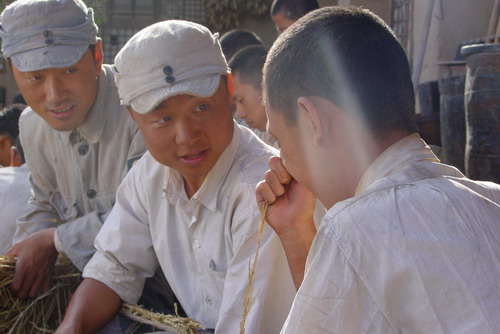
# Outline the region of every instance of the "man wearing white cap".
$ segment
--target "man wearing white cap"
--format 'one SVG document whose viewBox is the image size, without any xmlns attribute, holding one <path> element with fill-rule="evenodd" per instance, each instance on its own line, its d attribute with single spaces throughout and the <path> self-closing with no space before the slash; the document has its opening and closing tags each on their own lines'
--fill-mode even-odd
<svg viewBox="0 0 500 334">
<path fill-rule="evenodd" d="M 59 333 L 71 333 L 71 329 L 89 333 L 104 325 L 117 311 L 122 300 L 133 304 L 137 301 L 146 277 L 150 277 L 160 266 L 187 315 L 219 333 L 238 333 L 243 311 L 243 299 L 248 281 L 249 265 L 254 256 L 260 215 L 254 196 L 254 190 L 260 175 L 266 168 L 267 160 L 277 152 L 263 143 L 249 130 L 234 123 L 230 107 L 231 95 L 230 72 L 217 39 L 206 27 L 190 22 L 173 20 L 158 23 L 144 29 L 131 38 L 115 58 L 116 80 L 120 96 L 140 128 L 149 151 L 138 162 L 124 180 L 117 193 L 117 202 L 96 240 L 97 252 L 83 271 L 85 279 L 74 295 Z M 289 310 L 295 289 L 280 242 L 270 228 L 266 227 L 263 232 L 260 256 L 253 284 L 253 304 L 246 320 L 247 333 L 273 333 L 279 331 Z"/>
<path fill-rule="evenodd" d="M 30 178 L 33 195 L 29 203 L 29 213 L 18 219 L 18 227 L 14 241 L 18 242 L 6 254 L 17 257 L 16 271 L 12 287 L 19 297 L 33 297 L 48 290 L 57 252 L 64 252 L 81 271 L 95 251 L 93 245 L 95 237 L 115 201 L 115 193 L 131 162 L 145 151 L 144 142 L 137 127 L 126 110 L 120 103 L 111 67 L 103 64 L 101 42 L 97 37 L 97 27 L 94 22 L 93 11 L 80 0 L 17 0 L 2 11 L 0 32 L 3 56 L 9 60 L 17 84 L 29 107 L 23 114 L 20 121 L 20 135 L 30 173 Z"/>
</svg>

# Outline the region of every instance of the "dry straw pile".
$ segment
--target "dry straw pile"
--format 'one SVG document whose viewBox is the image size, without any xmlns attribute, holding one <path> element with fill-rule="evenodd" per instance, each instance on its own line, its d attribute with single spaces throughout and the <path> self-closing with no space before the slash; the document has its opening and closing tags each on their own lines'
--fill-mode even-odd
<svg viewBox="0 0 500 334">
<path fill-rule="evenodd" d="M 0 256 L 0 334 L 30 334 L 53 333 L 61 322 L 72 293 L 76 288 L 81 280 L 81 275 L 66 257 L 60 256 L 56 264 L 53 286 L 48 292 L 34 299 L 22 300 L 12 295 L 9 286 L 13 278 L 15 267 L 15 258 Z M 166 315 L 150 312 L 136 305 L 123 304 L 120 312 L 138 323 L 147 324 L 159 329 L 181 334 L 197 333 L 197 329 L 205 329 L 204 326 L 191 319 L 172 315 Z"/>
</svg>

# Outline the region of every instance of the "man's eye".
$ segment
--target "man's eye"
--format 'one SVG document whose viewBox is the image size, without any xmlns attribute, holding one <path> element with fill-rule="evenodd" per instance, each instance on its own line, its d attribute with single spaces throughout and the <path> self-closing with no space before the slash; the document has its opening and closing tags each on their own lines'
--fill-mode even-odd
<svg viewBox="0 0 500 334">
<path fill-rule="evenodd" d="M 72 68 L 68 69 L 64 72 L 67 74 L 71 74 L 76 72 L 78 70 L 75 68 Z"/>
<path fill-rule="evenodd" d="M 168 116 L 164 117 L 156 121 L 156 123 L 161 124 L 167 123 L 168 122 L 172 120 L 172 118 Z"/>
<path fill-rule="evenodd" d="M 38 81 L 42 79 L 42 76 L 36 75 L 29 77 L 29 80 L 34 81 Z"/>
<path fill-rule="evenodd" d="M 208 108 L 208 104 L 202 104 L 198 106 L 197 107 L 195 110 L 196 111 L 204 111 Z"/>
</svg>

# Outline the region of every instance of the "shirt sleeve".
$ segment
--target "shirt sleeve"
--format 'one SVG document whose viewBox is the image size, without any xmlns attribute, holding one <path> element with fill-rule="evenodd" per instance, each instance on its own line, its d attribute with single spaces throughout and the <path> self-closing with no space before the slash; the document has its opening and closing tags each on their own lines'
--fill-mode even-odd
<svg viewBox="0 0 500 334">
<path fill-rule="evenodd" d="M 277 333 L 281 328 L 289 311 L 296 290 L 288 266 L 284 252 L 278 237 L 269 226 L 265 223 L 253 284 L 252 303 L 246 321 L 245 329 L 247 333 Z M 238 205 L 247 212 L 236 212 L 235 217 L 244 217 L 233 223 L 233 256 L 229 264 L 226 275 L 220 312 L 215 332 L 224 333 L 239 333 L 239 325 L 242 318 L 244 298 L 249 279 L 249 269 L 252 263 L 256 251 L 260 213 L 255 205 L 247 205 Z M 250 193 L 241 203 L 255 203 Z"/>
<path fill-rule="evenodd" d="M 26 214 L 18 218 L 16 232 L 13 239 L 14 244 L 23 240 L 30 235 L 34 233 L 48 228 L 57 227 L 61 222 L 60 216 L 50 201 L 56 200 L 57 195 L 50 196 L 48 195 L 51 191 L 51 187 L 46 181 L 30 168 L 30 185 L 32 193 L 28 201 L 28 209 Z"/>
<path fill-rule="evenodd" d="M 96 238 L 95 242 L 96 252 L 84 270 L 83 277 L 92 278 L 100 281 L 112 289 L 126 302 L 134 304 L 138 301 L 143 289 L 145 279 L 153 276 L 159 265 L 153 246 L 149 228 L 147 212 L 143 201 L 135 184 L 133 171 L 123 181 L 117 192 L 117 201 L 106 222 Z"/>
<path fill-rule="evenodd" d="M 297 293 L 291 311 L 281 333 L 381 333 L 396 333 L 382 313 L 363 282 L 363 278 L 353 269 L 348 260 L 341 251 L 336 242 L 335 237 L 325 232 L 326 229 L 322 226 L 317 235 L 309 254 L 308 265 L 303 282 Z"/>
</svg>

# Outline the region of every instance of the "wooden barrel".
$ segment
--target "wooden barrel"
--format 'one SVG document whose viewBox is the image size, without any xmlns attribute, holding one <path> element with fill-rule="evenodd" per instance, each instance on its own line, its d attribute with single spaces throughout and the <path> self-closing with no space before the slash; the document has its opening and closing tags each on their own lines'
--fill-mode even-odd
<svg viewBox="0 0 500 334">
<path fill-rule="evenodd" d="M 464 96 L 465 74 L 465 61 L 448 61 L 446 62 L 439 62 L 440 68 L 439 90 L 440 94 L 440 129 L 442 152 L 443 162 L 450 165 L 454 166 L 465 174 L 465 152 L 466 134 Z"/>
<path fill-rule="evenodd" d="M 465 163 L 466 174 L 472 179 L 493 181 L 500 184 L 500 44 L 482 44 L 478 45 L 471 45 L 462 47 L 461 52 L 465 57 L 467 70 L 465 88 L 466 138 Z"/>
</svg>

